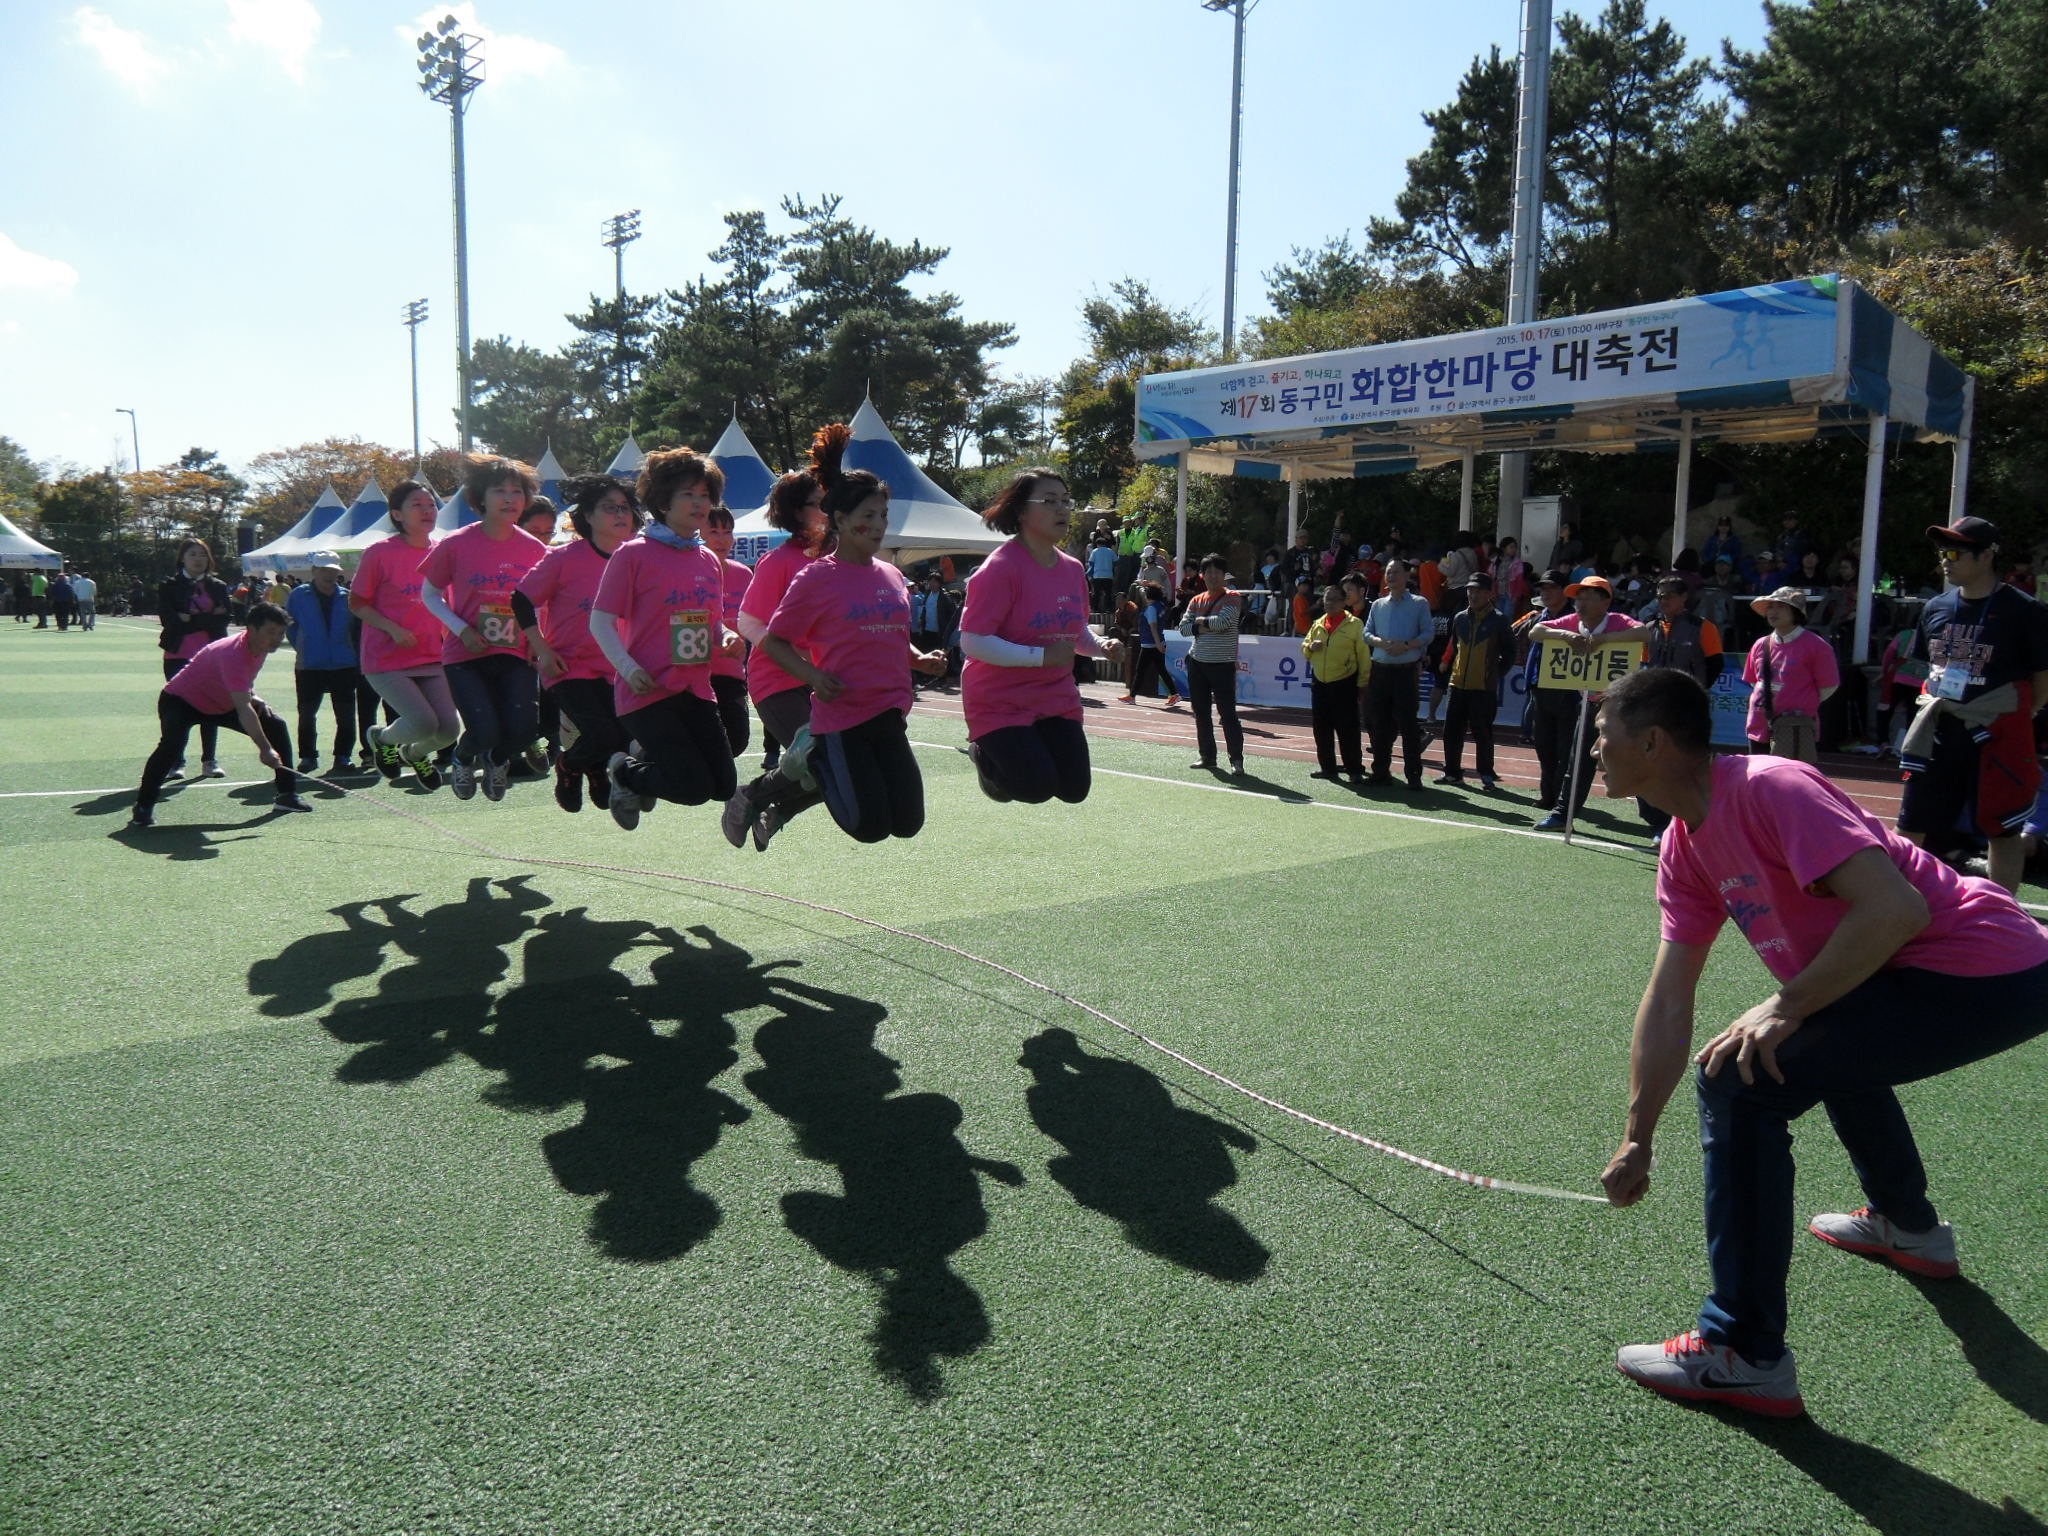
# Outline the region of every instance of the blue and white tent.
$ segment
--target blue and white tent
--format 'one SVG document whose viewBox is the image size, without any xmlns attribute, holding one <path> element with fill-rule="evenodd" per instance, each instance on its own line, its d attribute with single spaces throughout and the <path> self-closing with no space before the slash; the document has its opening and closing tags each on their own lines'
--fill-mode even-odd
<svg viewBox="0 0 2048 1536">
<path fill-rule="evenodd" d="M 374 475 L 368 477 L 342 516 L 326 530 L 322 547 L 344 557 L 359 555 L 371 544 L 391 535 L 395 531 L 389 519 L 389 504 Z"/>
<path fill-rule="evenodd" d="M 466 499 L 466 491 L 459 487 L 455 494 L 441 504 L 435 525 L 436 533 L 442 535 L 452 533 L 467 525 L 480 521 L 479 515 L 472 511 Z"/>
<path fill-rule="evenodd" d="M 646 457 L 633 436 L 629 435 L 605 470 L 605 474 L 618 478 L 630 480 L 636 477 Z"/>
<path fill-rule="evenodd" d="M 1134 453 L 1139 460 L 1177 460 L 1181 470 L 1287 482 L 1291 536 L 1302 482 L 1395 474 L 1463 461 L 1465 490 L 1460 525 L 1468 527 L 1475 456 L 1544 450 L 1678 454 L 1672 553 L 1687 544 L 1691 449 L 1698 443 L 1792 443 L 1849 435 L 1868 446 L 1856 655 L 1867 658 L 1884 446 L 1898 441 L 1954 444 L 1950 520 L 1963 514 L 1974 403 L 1973 380 L 1849 278 L 1824 275 L 1654 304 L 1429 339 L 1146 375 L 1137 390 Z M 1522 533 L 1513 507 L 1500 533 Z"/>
<path fill-rule="evenodd" d="M 549 445 L 545 450 L 538 463 L 534 466 L 540 494 L 547 496 L 559 509 L 563 504 L 562 482 L 566 475 Z"/>
<path fill-rule="evenodd" d="M 315 550 L 329 547 L 321 541 L 324 534 L 347 510 L 330 480 L 312 507 L 285 533 L 240 558 L 245 573 L 275 574 L 287 571 L 305 571 L 309 557 Z"/>
<path fill-rule="evenodd" d="M 786 531 L 770 525 L 765 508 L 776 478 L 734 417 L 710 453 L 725 475 L 725 503 L 735 516 L 735 558 L 751 566 L 789 537 Z"/>
<path fill-rule="evenodd" d="M 0 515 L 0 569 L 26 569 L 59 570 L 63 563 L 61 555 L 23 532 L 4 515 Z"/>
<path fill-rule="evenodd" d="M 914 560 L 947 553 L 988 554 L 1005 542 L 1004 536 L 990 531 L 977 515 L 936 485 L 903 451 L 872 402 L 866 399 L 850 423 L 853 435 L 842 460 L 846 470 L 863 469 L 873 473 L 890 486 L 890 518 L 885 550 L 897 564 L 905 557 Z"/>
</svg>

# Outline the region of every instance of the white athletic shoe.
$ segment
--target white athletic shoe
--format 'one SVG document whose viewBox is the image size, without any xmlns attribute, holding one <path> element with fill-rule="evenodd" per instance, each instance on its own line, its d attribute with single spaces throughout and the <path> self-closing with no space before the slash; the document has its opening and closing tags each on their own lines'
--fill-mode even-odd
<svg viewBox="0 0 2048 1536">
<path fill-rule="evenodd" d="M 207 779 L 226 778 L 226 771 L 216 759 L 205 759 L 202 765 L 202 776 Z"/>
<path fill-rule="evenodd" d="M 449 767 L 449 781 L 453 793 L 458 800 L 468 800 L 474 797 L 477 789 L 476 772 L 473 766 L 457 756 L 452 758 Z"/>
<path fill-rule="evenodd" d="M 616 752 L 609 759 L 607 773 L 611 788 L 607 809 L 618 826 L 627 831 L 635 830 L 639 824 L 642 798 L 623 783 L 619 775 L 630 760 L 626 753 Z"/>
<path fill-rule="evenodd" d="M 1628 1345 L 1617 1352 L 1616 1367 L 1624 1375 L 1662 1395 L 1686 1401 L 1717 1402 L 1771 1417 L 1792 1417 L 1804 1413 L 1803 1399 L 1798 1390 L 1795 1357 L 1789 1348 L 1779 1361 L 1768 1367 L 1757 1366 L 1728 1348 L 1707 1343 L 1695 1329 L 1658 1344 Z"/>
<path fill-rule="evenodd" d="M 181 761 L 165 773 L 163 782 L 167 783 L 181 781 L 187 777 L 185 764 Z"/>
<path fill-rule="evenodd" d="M 1823 1213 L 1812 1218 L 1808 1230 L 1821 1240 L 1840 1249 L 1885 1260 L 1912 1274 L 1933 1278 L 1955 1278 L 1959 1273 L 1953 1230 L 1949 1223 L 1939 1223 L 1929 1231 L 1910 1234 L 1865 1206 L 1848 1213 Z"/>
</svg>

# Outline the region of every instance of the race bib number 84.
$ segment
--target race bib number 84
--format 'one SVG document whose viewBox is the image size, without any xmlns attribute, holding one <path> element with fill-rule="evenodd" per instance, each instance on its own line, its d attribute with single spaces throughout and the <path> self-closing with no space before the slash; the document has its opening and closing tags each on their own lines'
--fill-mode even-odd
<svg viewBox="0 0 2048 1536">
<path fill-rule="evenodd" d="M 521 649 L 523 639 L 510 605 L 484 603 L 478 610 L 476 628 L 488 646 Z"/>
<path fill-rule="evenodd" d="M 699 665 L 707 663 L 711 658 L 710 614 L 707 609 L 671 611 L 671 659 L 675 665 Z"/>
</svg>

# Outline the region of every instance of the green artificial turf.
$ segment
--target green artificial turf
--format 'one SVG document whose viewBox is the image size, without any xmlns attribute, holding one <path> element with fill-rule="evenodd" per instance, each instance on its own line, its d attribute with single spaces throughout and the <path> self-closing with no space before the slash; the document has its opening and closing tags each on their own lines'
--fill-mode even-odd
<svg viewBox="0 0 2048 1536">
<path fill-rule="evenodd" d="M 1804 1242 L 1792 1267 L 1793 1328 L 1811 1420 L 1779 1425 L 1667 1404 L 1614 1375 L 1613 1348 L 1687 1326 L 1704 1280 L 1690 1105 L 1667 1120 L 1653 1198 L 1632 1212 L 1477 1191 L 1406 1166 L 1258 1106 L 1058 1000 L 966 960 L 829 914 L 659 878 L 494 861 L 435 828 L 514 854 L 667 870 L 789 893 L 932 936 L 1058 987 L 1263 1093 L 1432 1158 L 1510 1179 L 1590 1190 L 1621 1126 L 1629 1026 L 1656 930 L 1647 845 L 1629 815 L 1592 817 L 1600 849 L 1516 835 L 1527 807 L 1458 794 L 1366 802 L 1255 757 L 1251 793 L 1227 793 L 1164 747 L 1098 741 L 1095 792 L 1082 808 L 995 806 L 978 794 L 954 724 L 914 715 L 930 818 L 915 841 L 861 848 L 814 813 L 759 856 L 724 845 L 712 809 L 663 808 L 629 836 L 595 813 L 564 817 L 534 782 L 498 805 L 381 786 L 277 818 L 247 742 L 223 737 L 231 781 L 172 793 L 147 836 L 122 831 L 160 680 L 149 628 L 106 622 L 90 637 L 0 625 L 0 1146 L 0 1532 L 120 1532 L 1943 1532 L 2040 1530 L 2048 1515 L 2048 1204 L 2041 1164 L 2048 1049 L 2036 1044 L 1905 1093 L 1970 1278 L 1937 1286 Z M 1857 1203 L 1848 1163 L 1818 1114 L 1798 1126 L 1802 1209 Z M 1725 939 L 1704 984 L 1703 1017 L 1731 1016 L 1764 990 L 1760 966 Z M 288 700 L 285 657 L 263 683 Z"/>
</svg>

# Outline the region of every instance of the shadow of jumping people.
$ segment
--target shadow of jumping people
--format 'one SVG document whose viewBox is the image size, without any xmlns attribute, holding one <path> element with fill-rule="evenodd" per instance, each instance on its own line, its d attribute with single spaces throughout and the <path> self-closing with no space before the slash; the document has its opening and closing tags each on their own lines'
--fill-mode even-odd
<svg viewBox="0 0 2048 1536">
<path fill-rule="evenodd" d="M 338 1041 L 362 1047 L 336 1070 L 337 1078 L 351 1082 L 406 1082 L 472 1048 L 489 1020 L 493 1004 L 489 989 L 509 970 L 509 948 L 535 926 L 531 914 L 550 905 L 549 897 L 530 889 L 531 875 L 493 880 L 481 876 L 470 879 L 465 899 L 436 906 L 414 916 L 394 901 L 384 907 L 391 929 L 390 943 L 411 962 L 382 973 L 374 998 L 344 1000 L 325 1015 L 321 1023 Z"/>
<path fill-rule="evenodd" d="M 558 1183 L 573 1194 L 598 1197 L 587 1235 L 608 1256 L 630 1262 L 657 1262 L 681 1256 L 707 1237 L 721 1221 L 720 1207 L 690 1181 L 692 1166 L 716 1145 L 725 1127 L 746 1123 L 752 1112 L 711 1084 L 739 1061 L 731 1015 L 766 1000 L 766 978 L 781 962 L 756 967 L 748 954 L 702 927 L 691 930 L 698 943 L 673 930 L 630 923 L 563 922 L 555 933 L 544 918 L 541 933 L 526 945 L 528 985 L 503 1000 L 490 1046 L 509 1076 L 502 1103 L 515 1093 L 549 1102 L 581 1097 L 585 1110 L 579 1123 L 544 1137 L 543 1152 Z M 592 936 L 616 955 L 643 941 L 663 945 L 644 987 L 631 987 L 607 965 L 597 982 L 543 984 L 558 949 L 562 964 L 589 965 Z M 618 1065 L 593 1065 L 598 1054 L 617 1058 Z M 655 1024 L 675 1020 L 673 1034 L 660 1033 Z"/>
<path fill-rule="evenodd" d="M 752 1043 L 764 1064 L 743 1079 L 757 1099 L 792 1124 L 801 1153 L 836 1168 L 844 1193 L 792 1192 L 781 1200 L 786 1225 L 835 1266 L 870 1277 L 880 1291 L 880 1315 L 870 1336 L 875 1367 L 916 1399 L 931 1400 L 946 1390 L 937 1358 L 965 1358 L 988 1341 L 990 1325 L 979 1294 L 949 1266 L 951 1256 L 988 1230 L 979 1175 L 1016 1187 L 1025 1177 L 1014 1164 L 974 1157 L 956 1135 L 963 1118 L 958 1102 L 937 1093 L 899 1094 L 898 1063 L 874 1046 L 875 1033 L 886 1012 L 876 1004 L 784 981 L 777 984 L 784 1013 L 759 1028 Z"/>
<path fill-rule="evenodd" d="M 1212 1202 L 1238 1178 L 1230 1151 L 1255 1152 L 1257 1140 L 1236 1125 L 1180 1106 L 1166 1083 L 1141 1066 L 1114 1056 L 1089 1054 L 1070 1030 L 1054 1026 L 1026 1041 L 1018 1062 L 1034 1075 L 1025 1102 L 1037 1127 L 1067 1150 L 1047 1163 L 1047 1173 L 1085 1207 L 1117 1220 L 1134 1246 L 1183 1267 L 1237 1284 L 1255 1280 L 1264 1272 L 1270 1253 L 1231 1213 Z"/>
<path fill-rule="evenodd" d="M 305 935 L 293 942 L 277 955 L 254 963 L 248 973 L 248 992 L 261 999 L 258 1011 L 267 1017 L 292 1017 L 329 1005 L 338 984 L 374 975 L 384 963 L 385 952 L 394 941 L 399 924 L 412 921 L 403 904 L 418 898 L 410 894 L 346 903 L 328 910 L 343 921 L 342 929 Z M 368 919 L 372 908 L 385 914 L 382 923 Z"/>
</svg>

